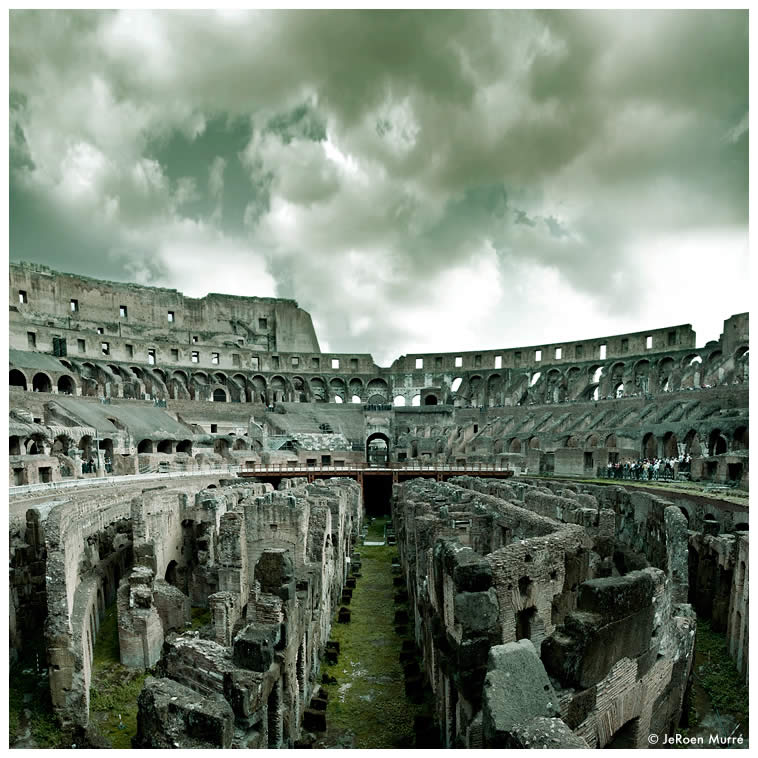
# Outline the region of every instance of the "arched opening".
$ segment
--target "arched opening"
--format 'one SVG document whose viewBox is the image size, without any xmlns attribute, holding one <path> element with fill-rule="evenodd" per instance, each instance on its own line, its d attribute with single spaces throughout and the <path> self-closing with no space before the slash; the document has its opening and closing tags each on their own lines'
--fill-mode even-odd
<svg viewBox="0 0 758 758">
<path fill-rule="evenodd" d="M 44 447 L 43 438 L 39 435 L 35 435 L 27 440 L 26 447 L 26 454 L 31 455 L 40 455 L 44 454 Z"/>
<path fill-rule="evenodd" d="M 59 454 L 69 456 L 69 450 L 74 447 L 73 441 L 67 434 L 61 434 L 54 439 L 51 451 L 53 455 Z"/>
<path fill-rule="evenodd" d="M 665 392 L 671 391 L 673 389 L 671 379 L 675 364 L 673 359 L 669 357 L 665 357 L 659 362 L 657 368 L 659 389 Z"/>
<path fill-rule="evenodd" d="M 58 380 L 57 385 L 58 392 L 64 394 L 69 395 L 73 395 L 75 386 L 72 378 L 66 375 L 62 375 Z"/>
<path fill-rule="evenodd" d="M 451 385 L 451 391 L 454 393 L 458 392 L 462 382 L 462 377 L 456 377 L 453 381 Z"/>
<path fill-rule="evenodd" d="M 258 402 L 265 404 L 267 401 L 266 397 L 267 393 L 267 385 L 264 377 L 257 375 L 252 378 L 253 391 L 252 396 L 253 402 Z"/>
<path fill-rule="evenodd" d="M 213 402 L 223 402 L 223 403 L 227 402 L 227 394 L 225 389 L 221 388 L 216 388 L 213 392 Z"/>
<path fill-rule="evenodd" d="M 404 396 L 400 395 L 396 395 L 393 399 L 393 405 L 396 407 L 403 407 L 406 405 L 406 401 Z"/>
<path fill-rule="evenodd" d="M 736 429 L 733 435 L 733 442 L 732 447 L 733 451 L 744 450 L 749 449 L 749 432 L 747 426 L 743 426 Z"/>
<path fill-rule="evenodd" d="M 586 447 L 594 448 L 599 446 L 599 439 L 597 435 L 593 434 L 588 437 L 586 441 Z"/>
<path fill-rule="evenodd" d="M 727 452 L 727 443 L 725 439 L 721 434 L 720 429 L 714 429 L 709 436 L 708 451 L 709 456 L 713 456 L 723 454 Z"/>
<path fill-rule="evenodd" d="M 287 402 L 287 384 L 285 380 L 282 376 L 275 376 L 271 378 L 269 387 L 270 389 L 270 400 L 274 403 Z"/>
<path fill-rule="evenodd" d="M 389 462 L 389 440 L 387 436 L 382 433 L 376 432 L 368 437 L 366 443 L 366 455 L 368 466 L 386 467 Z"/>
<path fill-rule="evenodd" d="M 678 454 L 678 443 L 676 435 L 672 432 L 667 432 L 663 438 L 663 457 L 666 458 L 676 457 Z"/>
<path fill-rule="evenodd" d="M 364 391 L 363 382 L 359 379 L 355 378 L 349 381 L 349 392 L 353 398 L 351 402 L 356 402 L 355 399 L 357 397 L 359 398 L 357 402 L 361 402 L 360 397 Z"/>
<path fill-rule="evenodd" d="M 215 453 L 224 457 L 228 457 L 229 451 L 229 442 L 225 439 L 216 439 L 214 442 L 214 453 Z"/>
<path fill-rule="evenodd" d="M 28 389 L 27 388 L 27 383 L 25 375 L 20 371 L 16 369 L 12 369 L 9 373 L 9 385 L 13 387 L 19 387 L 24 390 Z"/>
<path fill-rule="evenodd" d="M 170 454 L 173 452 L 173 442 L 170 440 L 163 440 L 157 443 L 157 453 Z"/>
<path fill-rule="evenodd" d="M 315 377 L 310 380 L 312 398 L 316 402 L 327 402 L 327 389 L 325 381 L 319 377 Z"/>
<path fill-rule="evenodd" d="M 150 454 L 154 452 L 153 441 L 148 439 L 143 439 L 138 443 L 137 452 L 141 454 L 144 453 L 148 453 Z"/>
<path fill-rule="evenodd" d="M 329 382 L 330 394 L 332 395 L 334 403 L 344 403 L 347 393 L 347 387 L 345 381 L 339 378 L 334 378 Z"/>
<path fill-rule="evenodd" d="M 564 447 L 569 448 L 579 448 L 579 439 L 574 436 L 569 436 Z"/>
<path fill-rule="evenodd" d="M 184 453 L 192 455 L 192 442 L 189 440 L 183 440 L 178 442 L 176 448 L 176 453 Z"/>
<path fill-rule="evenodd" d="M 540 442 L 538 437 L 532 437 L 529 441 L 529 448 L 531 449 L 538 450 L 540 446 Z"/>
<path fill-rule="evenodd" d="M 624 396 L 624 386 L 623 382 L 617 385 L 614 390 L 614 396 L 616 399 L 621 398 Z"/>
<path fill-rule="evenodd" d="M 417 394 L 412 397 L 411 404 L 411 406 L 416 407 L 420 407 L 421 403 L 421 398 L 420 394 Z"/>
<path fill-rule="evenodd" d="M 357 395 L 353 395 L 351 401 L 352 403 L 357 404 L 361 403 L 362 402 L 360 397 Z"/>
<path fill-rule="evenodd" d="M 99 450 L 103 451 L 104 465 L 106 473 L 112 473 L 113 453 L 113 440 L 109 438 L 106 438 L 99 441 L 98 446 Z"/>
<path fill-rule="evenodd" d="M 522 444 L 520 439 L 514 438 L 511 442 L 509 446 L 509 453 L 520 454 L 522 451 Z"/>
<path fill-rule="evenodd" d="M 633 718 L 625 724 L 615 733 L 611 739 L 604 747 L 611 749 L 617 749 L 636 748 L 638 736 L 638 718 Z"/>
<path fill-rule="evenodd" d="M 9 455 L 13 456 L 16 455 L 21 455 L 21 445 L 19 436 L 14 435 L 9 437 Z"/>
<path fill-rule="evenodd" d="M 369 396 L 369 403 L 374 404 L 381 404 L 386 403 L 390 395 L 387 383 L 383 379 L 377 378 L 370 381 L 367 386 L 367 393 Z M 381 396 L 381 399 L 377 401 L 376 396 Z"/>
<path fill-rule="evenodd" d="M 605 448 L 613 448 L 617 447 L 617 439 L 615 434 L 610 434 L 605 441 Z"/>
<path fill-rule="evenodd" d="M 424 405 L 429 406 L 437 405 L 438 403 L 437 397 L 434 395 L 430 394 L 426 396 L 424 401 Z"/>
<path fill-rule="evenodd" d="M 689 430 L 684 439 L 685 453 L 692 457 L 699 457 L 702 453 L 702 447 L 697 432 L 694 430 Z"/>
<path fill-rule="evenodd" d="M 651 459 L 657 457 L 658 448 L 657 441 L 653 433 L 648 432 L 643 438 L 641 449 L 641 457 Z"/>
<path fill-rule="evenodd" d="M 165 581 L 175 587 L 178 587 L 178 565 L 175 560 L 171 560 L 167 566 L 164 578 L 165 578 Z"/>
<path fill-rule="evenodd" d="M 244 438 L 239 438 L 234 442 L 233 449 L 236 450 L 246 450 L 247 446 L 246 442 Z"/>
<path fill-rule="evenodd" d="M 38 392 L 44 392 L 48 393 L 51 392 L 52 385 L 50 377 L 46 374 L 41 372 L 34 375 L 32 382 L 33 391 Z"/>
</svg>

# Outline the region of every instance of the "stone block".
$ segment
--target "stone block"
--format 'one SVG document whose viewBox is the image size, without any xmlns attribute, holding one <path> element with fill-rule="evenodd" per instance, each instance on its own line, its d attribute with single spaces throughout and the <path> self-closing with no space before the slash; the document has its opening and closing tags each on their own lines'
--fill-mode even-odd
<svg viewBox="0 0 758 758">
<path fill-rule="evenodd" d="M 499 607 L 494 587 L 481 592 L 458 592 L 455 597 L 455 620 L 462 625 L 464 636 L 482 633 L 489 629 L 498 620 Z"/>
<path fill-rule="evenodd" d="M 233 660 L 235 665 L 253 671 L 264 672 L 273 664 L 275 649 L 280 640 L 280 632 L 281 628 L 279 624 L 270 624 L 252 623 L 243 628 L 236 636 L 233 643 Z"/>
<path fill-rule="evenodd" d="M 650 575 L 642 571 L 636 571 L 621 577 L 596 579 L 587 580 L 580 585 L 577 600 L 577 609 L 601 615 L 604 620 L 617 620 L 634 614 L 651 605 L 654 589 L 654 583 Z"/>
<path fill-rule="evenodd" d="M 496 646 L 490 650 L 483 694 L 483 730 L 485 747 L 505 747 L 510 736 L 518 726 L 524 726 L 537 717 L 555 718 L 559 715 L 557 698 L 546 672 L 532 643 L 526 639 L 519 642 Z"/>
<path fill-rule="evenodd" d="M 148 677 L 138 699 L 138 711 L 137 734 L 134 739 L 134 746 L 138 748 L 231 748 L 234 726 L 234 717 L 231 706 L 219 695 L 206 697 L 172 680 Z"/>
<path fill-rule="evenodd" d="M 310 709 L 311 708 L 304 710 L 303 719 L 303 727 L 306 731 L 313 732 L 326 732 L 326 711 Z"/>
</svg>

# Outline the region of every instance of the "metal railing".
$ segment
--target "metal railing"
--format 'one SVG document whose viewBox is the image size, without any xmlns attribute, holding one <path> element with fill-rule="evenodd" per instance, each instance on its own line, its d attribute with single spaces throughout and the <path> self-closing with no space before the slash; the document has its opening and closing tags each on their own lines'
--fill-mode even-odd
<svg viewBox="0 0 758 758">
<path fill-rule="evenodd" d="M 331 472 L 394 471 L 403 472 L 416 471 L 445 472 L 449 471 L 462 472 L 514 472 L 512 468 L 496 464 L 484 463 L 452 464 L 426 464 L 419 462 L 390 462 L 383 466 L 371 465 L 364 462 L 348 463 L 342 465 L 326 464 L 255 464 L 251 466 L 240 466 L 240 473 L 282 474 L 302 471 L 310 473 Z"/>
<path fill-rule="evenodd" d="M 516 473 L 517 469 L 485 463 L 453 464 L 423 464 L 419 462 L 392 462 L 384 466 L 374 466 L 364 462 L 341 465 L 273 464 L 256 464 L 252 466 L 222 465 L 187 471 L 172 471 L 69 479 L 53 482 L 11 486 L 8 491 L 10 497 L 44 491 L 57 491 L 80 487 L 99 486 L 111 486 L 141 481 L 161 480 L 202 476 L 217 474 L 254 474 L 285 475 L 295 473 L 320 473 L 391 472 L 454 472 L 464 474 L 486 472 Z"/>
</svg>

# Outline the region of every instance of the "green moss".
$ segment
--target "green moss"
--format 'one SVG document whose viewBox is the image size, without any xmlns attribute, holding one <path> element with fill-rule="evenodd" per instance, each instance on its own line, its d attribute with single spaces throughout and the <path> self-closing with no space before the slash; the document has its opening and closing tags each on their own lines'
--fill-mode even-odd
<svg viewBox="0 0 758 758">
<path fill-rule="evenodd" d="M 194 631 L 210 623 L 212 619 L 212 614 L 210 609 L 199 607 L 193 607 L 191 610 L 191 629 Z"/>
<path fill-rule="evenodd" d="M 749 693 L 747 685 L 740 675 L 733 660 L 729 655 L 724 635 L 713 630 L 710 620 L 698 619 L 697 625 L 695 673 L 710 699 L 712 704 L 719 713 L 731 715 L 743 728 L 746 735 L 749 731 L 748 714 Z"/>
<path fill-rule="evenodd" d="M 340 642 L 339 662 L 335 665 L 322 667 L 324 672 L 337 679 L 337 684 L 325 686 L 329 693 L 327 716 L 327 741 L 330 747 L 346 735 L 354 735 L 351 746 L 357 748 L 394 748 L 410 746 L 413 736 L 414 717 L 424 712 L 425 706 L 410 703 L 405 696 L 403 670 L 399 660 L 402 639 L 394 631 L 394 612 L 399 607 L 393 603 L 395 591 L 392 581 L 391 560 L 397 553 L 394 546 L 364 547 L 360 548 L 362 564 L 361 573 L 350 605 L 351 621 L 348 625 L 333 622 L 331 639 Z M 376 519 L 369 527 L 369 541 L 381 540 L 386 519 Z"/>
<path fill-rule="evenodd" d="M 44 650 L 31 645 L 27 655 L 11 668 L 9 675 L 9 743 L 12 747 L 21 739 L 23 747 L 56 748 L 70 747 L 70 742 L 60 729 L 53 715 L 47 675 L 44 662 Z M 41 670 L 37 671 L 38 661 L 42 661 L 40 665 Z"/>
<path fill-rule="evenodd" d="M 130 669 L 121 665 L 120 661 L 116 607 L 114 602 L 106 611 L 99 630 L 94 652 L 92 679 L 90 690 L 90 722 L 111 744 L 114 748 L 131 749 L 131 736 L 136 735 L 137 721 L 137 698 L 143 686 L 146 672 Z"/>
</svg>

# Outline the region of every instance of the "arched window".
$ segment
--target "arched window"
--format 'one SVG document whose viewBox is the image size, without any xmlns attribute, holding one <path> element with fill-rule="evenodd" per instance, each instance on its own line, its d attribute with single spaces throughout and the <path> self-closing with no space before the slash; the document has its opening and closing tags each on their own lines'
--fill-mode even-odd
<svg viewBox="0 0 758 758">
<path fill-rule="evenodd" d="M 222 388 L 218 388 L 213 391 L 213 402 L 227 402 L 227 396 L 226 391 Z"/>
</svg>

